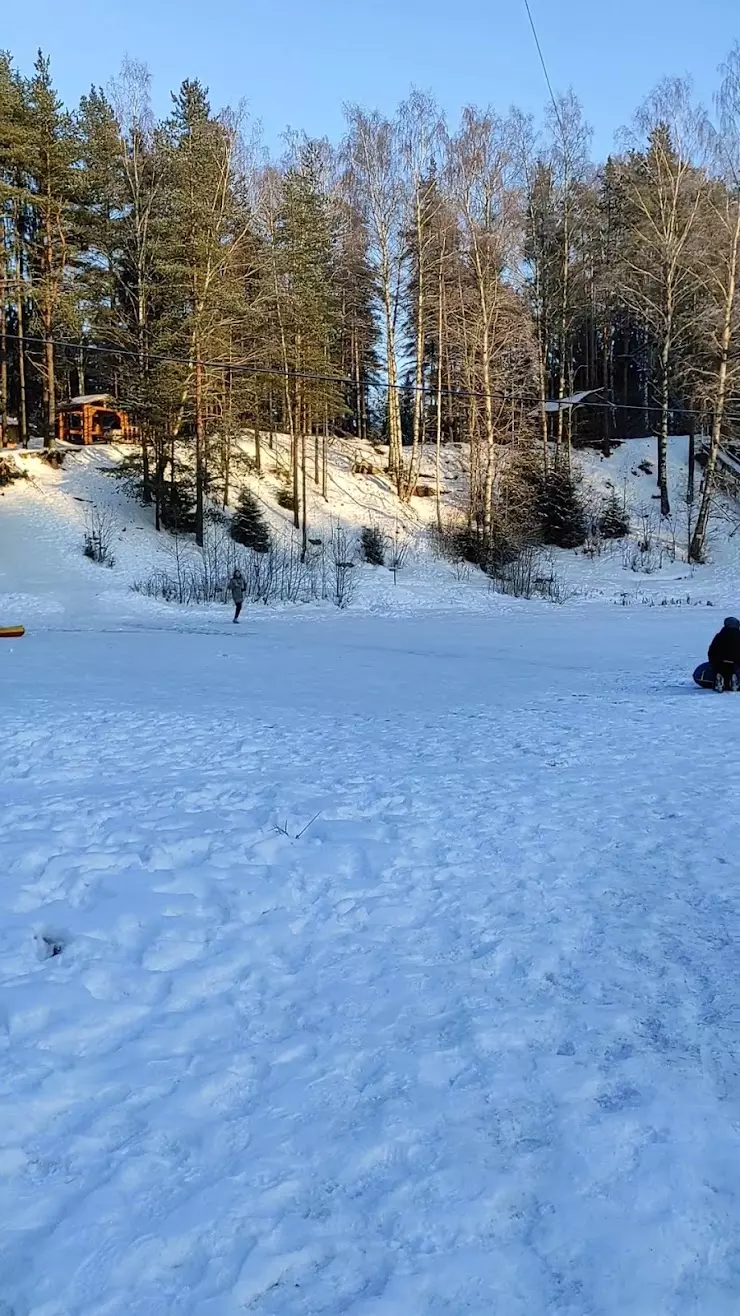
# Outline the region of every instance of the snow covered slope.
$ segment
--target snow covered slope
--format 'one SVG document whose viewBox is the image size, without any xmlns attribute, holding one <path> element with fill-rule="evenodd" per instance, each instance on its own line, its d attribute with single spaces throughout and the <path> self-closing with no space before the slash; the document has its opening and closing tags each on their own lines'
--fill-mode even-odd
<svg viewBox="0 0 740 1316">
<path fill-rule="evenodd" d="M 158 615 L 157 604 L 129 598 L 133 582 L 146 580 L 155 568 L 172 568 L 172 539 L 154 533 L 151 512 L 139 507 L 110 473 L 120 459 L 121 450 L 96 448 L 69 452 L 63 470 L 51 471 L 35 454 L 15 458 L 32 477 L 5 490 L 0 503 L 0 620 L 40 620 L 40 608 L 50 617 L 71 610 L 82 616 L 93 598 L 103 602 L 111 615 L 137 607 L 141 615 Z M 627 607 L 648 605 L 740 607 L 740 535 L 732 534 L 739 509 L 733 507 L 732 523 L 715 521 L 709 566 L 698 568 L 686 564 L 686 518 L 687 440 L 676 437 L 670 444 L 671 496 L 675 517 L 661 526 L 655 495 L 655 477 L 642 468 L 655 462 L 654 440 L 625 442 L 608 460 L 591 451 L 577 454 L 587 496 L 596 500 L 613 490 L 626 502 L 633 523 L 631 540 L 605 544 L 596 558 L 580 552 L 556 552 L 551 556 L 571 604 L 602 598 Z M 366 525 L 378 526 L 391 544 L 396 538 L 410 546 L 407 562 L 395 581 L 387 570 L 358 565 L 354 609 L 401 615 L 444 608 L 487 615 L 500 611 L 503 601 L 491 597 L 486 580 L 476 568 L 456 567 L 436 559 L 427 531 L 435 518 L 434 499 L 418 498 L 401 505 L 385 476 L 352 474 L 355 456 L 384 463 L 373 448 L 336 440 L 331 451 L 329 505 L 309 487 L 311 533 L 327 536 L 330 523 L 338 521 L 356 532 Z M 264 452 L 264 478 L 246 477 L 277 537 L 291 535 L 291 515 L 277 505 L 278 474 L 288 459 L 283 440 L 276 435 L 277 450 Z M 108 511 L 112 520 L 115 564 L 108 572 L 81 557 L 86 513 L 91 507 Z M 463 451 L 453 448 L 444 453 L 444 514 L 447 518 L 466 503 L 467 478 Z M 635 551 L 646 529 L 654 549 L 646 556 Z M 433 476 L 433 454 L 426 452 L 421 470 L 423 476 Z M 19 582 L 28 578 L 33 588 L 24 595 Z"/>
<path fill-rule="evenodd" d="M 740 701 L 695 690 L 688 676 L 716 626 L 716 610 L 579 598 L 560 608 L 502 600 L 465 581 L 440 602 L 408 584 L 415 611 L 251 610 L 238 628 L 225 611 L 166 608 L 131 594 L 126 581 L 162 549 L 141 520 L 120 534 L 114 571 L 93 567 L 78 550 L 84 512 L 69 514 L 75 498 L 118 489 L 94 469 L 100 454 L 83 454 L 68 470 L 7 494 L 0 505 L 0 590 L 30 630 L 20 643 L 0 642 L 0 1114 L 0 1311 L 3 1316 L 701 1316 L 734 1316 L 739 1307 L 740 1135 L 737 832 L 733 788 L 740 775 Z M 573 557 L 574 570 L 606 570 Z"/>
</svg>

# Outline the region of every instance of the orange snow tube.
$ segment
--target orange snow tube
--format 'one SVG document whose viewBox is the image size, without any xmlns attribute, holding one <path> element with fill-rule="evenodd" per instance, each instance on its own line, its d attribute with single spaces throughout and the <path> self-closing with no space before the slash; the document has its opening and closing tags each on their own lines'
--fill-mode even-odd
<svg viewBox="0 0 740 1316">
<path fill-rule="evenodd" d="M 22 626 L 14 626 L 10 627 L 0 627 L 0 638 L 12 639 L 24 637 L 25 632 L 25 628 Z"/>
</svg>

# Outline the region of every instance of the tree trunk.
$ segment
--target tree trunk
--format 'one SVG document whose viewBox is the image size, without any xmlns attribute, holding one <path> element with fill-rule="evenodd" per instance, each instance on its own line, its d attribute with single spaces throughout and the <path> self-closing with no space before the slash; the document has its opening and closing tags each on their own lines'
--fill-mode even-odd
<svg viewBox="0 0 740 1316">
<path fill-rule="evenodd" d="M 300 528 L 300 473 L 299 450 L 299 434 L 303 429 L 303 421 L 301 401 L 298 382 L 296 385 L 297 394 L 295 406 L 295 411 L 297 428 L 292 436 L 292 469 L 293 491 L 293 522 L 295 530 Z"/>
<path fill-rule="evenodd" d="M 670 315 L 669 317 L 661 349 L 661 416 L 658 440 L 658 485 L 660 492 L 661 516 L 666 517 L 670 515 L 670 505 L 668 489 L 668 451 L 670 360 L 672 329 Z"/>
<path fill-rule="evenodd" d="M 562 267 L 562 290 L 558 387 L 558 399 L 561 404 L 565 394 L 569 297 L 570 242 L 569 183 L 566 172 L 564 183 L 564 213 Z M 557 423 L 555 465 L 559 467 L 562 454 L 564 415 L 562 404 L 558 409 Z"/>
<path fill-rule="evenodd" d="M 405 495 L 407 501 L 418 481 L 424 410 L 424 325 L 425 303 L 425 277 L 423 218 L 417 187 L 416 206 L 416 233 L 418 264 L 417 276 L 415 355 L 415 387 L 412 430 L 412 448 L 409 466 L 409 473 Z"/>
<path fill-rule="evenodd" d="M 737 209 L 730 260 L 729 274 L 725 304 L 713 423 L 708 459 L 705 471 L 701 502 L 690 549 L 691 560 L 700 561 L 704 555 L 720 445 L 726 402 L 729 358 L 731 345 L 740 245 L 740 203 Z"/>
<path fill-rule="evenodd" d="M 255 417 L 253 428 L 255 453 L 255 466 L 257 475 L 261 477 L 262 471 L 261 435 L 258 417 Z"/>
<path fill-rule="evenodd" d="M 155 528 L 157 532 L 161 532 L 162 492 L 163 488 L 164 474 L 166 467 L 166 448 L 164 443 L 161 439 L 155 442 L 154 449 L 156 474 L 154 493 Z"/>
<path fill-rule="evenodd" d="M 45 423 L 44 448 L 48 450 L 54 448 L 56 433 L 55 378 L 54 348 L 51 327 L 45 326 L 44 356 L 45 362 Z"/>
<path fill-rule="evenodd" d="M 306 560 L 308 545 L 307 489 L 307 454 L 306 425 L 302 426 L 301 443 L 302 492 L 301 522 L 302 536 L 302 560 Z"/>
<path fill-rule="evenodd" d="M 444 243 L 440 256 L 438 276 L 438 310 L 437 333 L 436 431 L 435 479 L 436 518 L 438 531 L 442 533 L 441 492 L 441 459 L 443 358 L 442 343 L 444 327 L 444 267 L 443 263 L 444 249 Z"/>
<path fill-rule="evenodd" d="M 16 211 L 16 249 L 15 253 L 16 275 L 16 305 L 18 348 L 19 406 L 19 440 L 24 448 L 28 447 L 29 439 L 27 413 L 26 369 L 24 322 L 23 272 L 22 267 L 22 223 L 19 205 Z"/>
<path fill-rule="evenodd" d="M 146 400 L 149 401 L 148 379 L 149 369 L 145 322 L 146 308 L 143 293 L 141 272 L 139 270 L 139 285 L 137 299 L 137 313 L 138 359 L 140 378 Z M 152 499 L 148 423 L 142 422 L 140 430 L 142 465 L 142 500 L 145 505 L 151 505 Z M 155 451 L 155 466 L 157 461 L 157 456 Z"/>
<path fill-rule="evenodd" d="M 44 334 L 44 364 L 45 392 L 44 449 L 54 448 L 56 423 L 55 391 L 56 387 L 53 336 L 53 292 L 54 254 L 51 214 L 51 183 L 47 180 L 46 196 L 47 202 L 43 248 L 43 264 L 45 283 L 42 318 Z"/>
<path fill-rule="evenodd" d="M 203 407 L 203 366 L 200 354 L 200 343 L 199 338 L 196 342 L 195 378 L 195 418 L 196 440 L 196 521 L 195 532 L 196 544 L 202 548 L 204 541 L 204 496 L 205 474 L 205 437 Z"/>
<path fill-rule="evenodd" d="M 389 469 L 390 474 L 400 493 L 403 482 L 401 429 L 395 342 L 395 328 L 390 286 L 385 282 L 384 299 L 386 326 L 386 362 L 388 386 Z"/>
<path fill-rule="evenodd" d="M 8 412 L 8 380 L 7 357 L 6 290 L 6 274 L 5 251 L 3 244 L 2 253 L 3 257 L 2 272 L 2 281 L 0 285 L 0 447 L 4 447 L 8 439 L 8 428 L 7 424 Z"/>
</svg>

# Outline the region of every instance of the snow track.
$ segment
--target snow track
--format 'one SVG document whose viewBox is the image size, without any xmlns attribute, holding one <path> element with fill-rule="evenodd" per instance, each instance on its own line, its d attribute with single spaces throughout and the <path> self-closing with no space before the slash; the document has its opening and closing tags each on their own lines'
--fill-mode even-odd
<svg viewBox="0 0 740 1316">
<path fill-rule="evenodd" d="M 104 634 L 48 631 L 0 653 L 16 711 L 2 711 L 0 914 L 0 1312 L 21 1316 L 317 1316 L 680 1316 L 737 1313 L 740 1156 L 740 1075 L 736 810 L 717 787 L 738 780 L 740 704 L 689 688 L 678 660 L 700 642 L 707 616 L 577 612 L 525 609 L 495 623 L 434 617 L 421 622 L 339 618 L 311 623 L 255 618 L 222 634 Z M 656 653 L 667 654 L 667 681 L 658 680 Z"/>
</svg>

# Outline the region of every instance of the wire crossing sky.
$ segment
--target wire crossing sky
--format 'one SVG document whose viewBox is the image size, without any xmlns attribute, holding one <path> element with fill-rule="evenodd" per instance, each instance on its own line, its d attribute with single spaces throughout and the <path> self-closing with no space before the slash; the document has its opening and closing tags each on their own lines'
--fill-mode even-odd
<svg viewBox="0 0 740 1316">
<path fill-rule="evenodd" d="M 504 112 L 512 103 L 539 114 L 550 99 L 523 0 L 470 0 L 462 7 L 435 0 L 369 0 L 361 5 L 334 0 L 278 0 L 270 6 L 256 0 L 223 0 L 215 7 L 193 0 L 77 0 L 72 10 L 57 0 L 41 0 L 31 7 L 3 3 L 1 44 L 29 71 L 39 44 L 50 57 L 57 86 L 66 102 L 75 103 L 91 84 L 106 84 L 126 54 L 147 61 L 153 74 L 156 111 L 167 113 L 170 93 L 184 77 L 198 77 L 209 86 L 214 108 L 245 100 L 253 118 L 261 121 L 270 149 L 280 151 L 282 132 L 288 127 L 336 139 L 343 130 L 342 104 L 352 100 L 390 113 L 413 85 L 432 92 L 453 121 L 464 104 L 491 105 Z M 621 0 L 619 7 L 593 5 L 592 0 L 529 0 L 555 94 L 573 86 L 594 129 L 594 153 L 601 158 L 613 147 L 615 131 L 630 120 L 637 104 L 663 75 L 693 75 L 698 96 L 709 105 L 717 80 L 716 69 L 740 34 L 740 11 L 734 0 Z"/>
</svg>

